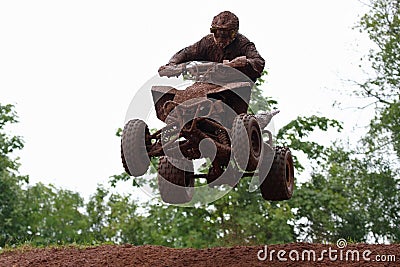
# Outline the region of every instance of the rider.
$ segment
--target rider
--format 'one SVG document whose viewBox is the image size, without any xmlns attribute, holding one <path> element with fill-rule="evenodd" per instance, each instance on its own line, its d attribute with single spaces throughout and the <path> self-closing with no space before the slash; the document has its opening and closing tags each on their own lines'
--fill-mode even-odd
<svg viewBox="0 0 400 267">
<path fill-rule="evenodd" d="M 251 42 L 243 35 L 238 33 L 239 25 L 239 20 L 236 15 L 229 11 L 224 11 L 214 17 L 211 26 L 210 33 L 194 44 L 183 49 L 176 53 L 169 61 L 167 65 L 160 67 L 159 71 L 169 66 L 190 61 L 207 61 L 223 63 L 239 70 L 250 78 L 254 82 L 260 77 L 264 67 L 265 62 L 256 49 L 255 45 Z"/>
</svg>

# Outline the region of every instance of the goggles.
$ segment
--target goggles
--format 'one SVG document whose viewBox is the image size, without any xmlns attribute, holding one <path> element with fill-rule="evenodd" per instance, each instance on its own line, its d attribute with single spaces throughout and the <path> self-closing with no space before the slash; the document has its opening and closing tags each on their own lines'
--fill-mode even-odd
<svg viewBox="0 0 400 267">
<path fill-rule="evenodd" d="M 227 38 L 232 36 L 234 34 L 234 30 L 230 29 L 225 29 L 213 27 L 211 27 L 210 30 L 210 32 L 214 34 L 217 37 Z"/>
</svg>

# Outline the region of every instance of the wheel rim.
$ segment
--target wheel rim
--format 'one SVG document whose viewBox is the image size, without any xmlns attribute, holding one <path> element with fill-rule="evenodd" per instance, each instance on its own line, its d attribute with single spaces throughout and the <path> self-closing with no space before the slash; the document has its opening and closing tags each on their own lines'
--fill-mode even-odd
<svg viewBox="0 0 400 267">
<path fill-rule="evenodd" d="M 292 191 L 293 187 L 293 182 L 294 180 L 293 169 L 290 161 L 287 157 L 285 164 L 285 175 L 287 188 L 291 191 Z"/>
<path fill-rule="evenodd" d="M 254 151 L 254 156 L 259 157 L 261 152 L 261 142 L 260 133 L 257 128 L 258 127 L 253 126 L 252 128 L 251 137 L 251 146 L 253 153 Z"/>
</svg>

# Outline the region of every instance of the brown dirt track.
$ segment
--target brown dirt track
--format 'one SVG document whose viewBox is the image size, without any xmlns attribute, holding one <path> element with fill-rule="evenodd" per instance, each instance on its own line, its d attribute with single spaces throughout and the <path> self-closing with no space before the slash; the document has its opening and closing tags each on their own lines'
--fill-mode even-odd
<svg viewBox="0 0 400 267">
<path fill-rule="evenodd" d="M 283 266 L 400 266 L 400 244 L 390 245 L 351 244 L 341 250 L 334 245 L 329 245 L 302 243 L 290 243 L 292 244 L 274 245 L 268 245 L 268 260 L 263 261 L 258 259 L 257 253 L 261 250 L 265 251 L 263 246 L 246 246 L 200 249 L 187 248 L 183 249 L 177 249 L 159 246 L 107 245 L 84 248 L 73 247 L 36 249 L 38 248 L 19 249 L 0 253 L 0 266 L 97 266 L 177 266 Z M 314 250 L 316 254 L 316 261 L 307 261 L 308 257 L 305 253 L 305 261 L 301 261 L 301 253 L 306 250 Z M 351 256 L 346 260 L 346 250 L 359 250 L 360 261 L 351 260 Z M 332 251 L 332 256 L 337 255 L 336 261 L 330 259 L 326 252 L 322 260 L 318 260 L 323 249 L 328 251 L 330 248 L 339 252 Z M 289 259 L 289 253 L 292 249 L 299 252 L 299 261 L 293 261 Z M 288 261 L 279 261 L 276 254 L 280 249 L 287 252 L 283 256 Z M 383 259 L 384 254 L 387 260 L 389 255 L 395 255 L 395 261 L 378 261 L 377 254 Z M 371 250 L 371 254 L 366 256 L 369 261 L 363 261 L 362 253 L 367 250 Z M 275 250 L 272 261 L 269 258 L 271 251 Z M 343 257 L 340 261 L 340 250 L 343 251 Z M 295 257 L 295 251 L 291 256 Z M 263 257 L 263 252 L 259 255 Z"/>
</svg>

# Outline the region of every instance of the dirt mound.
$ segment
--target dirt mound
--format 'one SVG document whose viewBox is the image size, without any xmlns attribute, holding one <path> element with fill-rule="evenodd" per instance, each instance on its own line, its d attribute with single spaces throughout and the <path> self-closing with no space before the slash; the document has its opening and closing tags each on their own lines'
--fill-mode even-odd
<svg viewBox="0 0 400 267">
<path fill-rule="evenodd" d="M 177 249 L 160 246 L 107 245 L 85 248 L 72 247 L 36 249 L 22 249 L 0 253 L 0 266 L 130 266 L 248 266 L 400 266 L 400 244 L 390 245 L 344 244 L 339 247 L 335 244 L 329 245 L 302 243 L 292 243 L 291 244 L 260 246 L 246 246 L 200 249 L 187 248 L 183 249 Z"/>
</svg>

